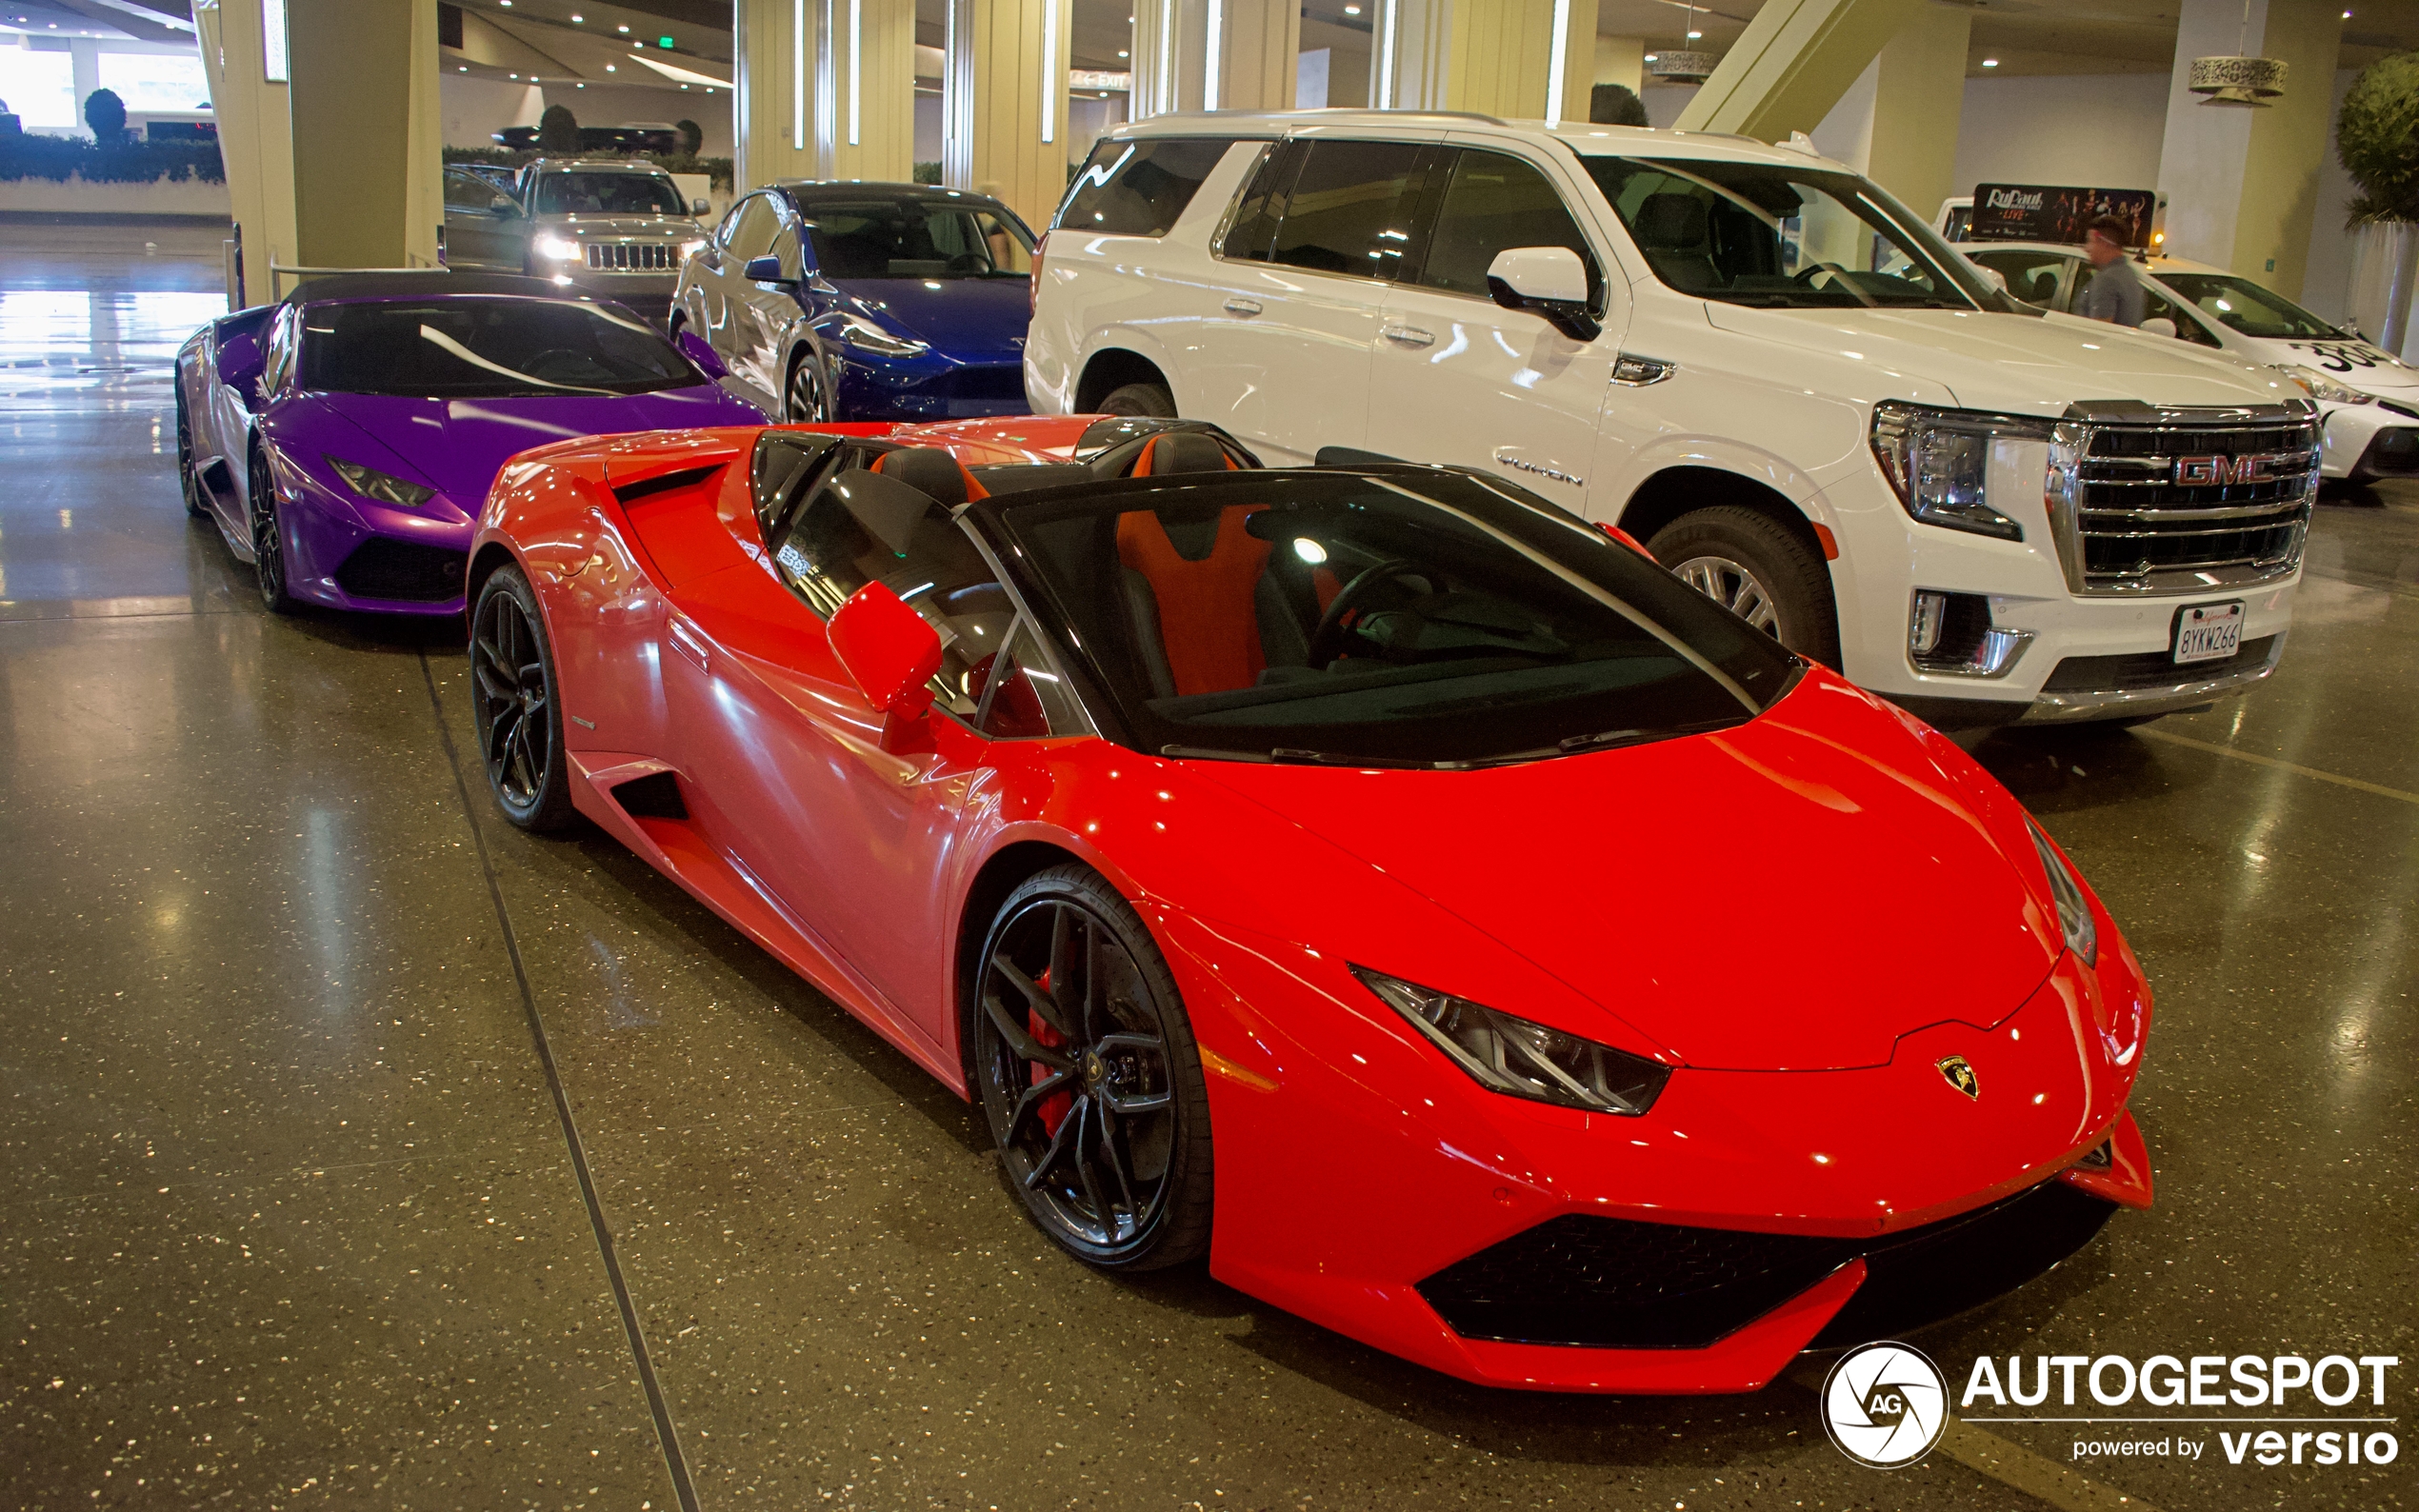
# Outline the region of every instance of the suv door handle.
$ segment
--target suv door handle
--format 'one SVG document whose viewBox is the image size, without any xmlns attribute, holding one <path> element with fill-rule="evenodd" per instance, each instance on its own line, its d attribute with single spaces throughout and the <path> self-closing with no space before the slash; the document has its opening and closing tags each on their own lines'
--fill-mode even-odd
<svg viewBox="0 0 2419 1512">
<path fill-rule="evenodd" d="M 1433 344 L 1434 338 L 1430 331 L 1406 326 L 1395 326 L 1382 328 L 1379 334 L 1383 339 L 1411 348 L 1424 348 Z"/>
<path fill-rule="evenodd" d="M 1240 316 L 1252 316 L 1262 312 L 1263 307 L 1259 302 L 1245 298 L 1236 297 L 1226 300 L 1223 307 L 1226 312 Z"/>
</svg>

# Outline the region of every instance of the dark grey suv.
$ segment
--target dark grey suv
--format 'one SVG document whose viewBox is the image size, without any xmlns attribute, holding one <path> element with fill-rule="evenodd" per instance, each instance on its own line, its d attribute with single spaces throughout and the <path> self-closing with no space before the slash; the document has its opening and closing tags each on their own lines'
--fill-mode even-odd
<svg viewBox="0 0 2419 1512">
<path fill-rule="evenodd" d="M 705 244 L 707 230 L 696 217 L 708 209 L 707 201 L 685 202 L 670 173 L 644 162 L 540 159 L 522 169 L 509 189 L 463 168 L 446 170 L 446 261 L 454 269 L 521 272 L 609 297 L 659 320 L 668 313 L 684 258 Z"/>
</svg>

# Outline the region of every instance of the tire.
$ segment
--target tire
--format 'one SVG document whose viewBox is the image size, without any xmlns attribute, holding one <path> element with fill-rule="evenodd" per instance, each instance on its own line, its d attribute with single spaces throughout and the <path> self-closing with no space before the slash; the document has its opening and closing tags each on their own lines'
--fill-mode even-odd
<svg viewBox="0 0 2419 1512">
<path fill-rule="evenodd" d="M 1164 385 L 1150 383 L 1134 383 L 1113 389 L 1099 402 L 1098 412 L 1112 415 L 1175 418 L 1178 412 L 1171 394 Z"/>
<path fill-rule="evenodd" d="M 473 684 L 473 712 L 483 766 L 491 793 L 510 823 L 526 831 L 540 832 L 561 829 L 573 822 L 576 811 L 570 796 L 555 664 L 534 592 L 518 567 L 504 567 L 483 583 L 472 612 L 470 652 Z"/>
<path fill-rule="evenodd" d="M 835 419 L 821 364 L 810 349 L 793 357 L 785 385 L 784 414 L 786 423 L 798 424 L 827 423 Z"/>
<path fill-rule="evenodd" d="M 1005 1177 L 1037 1225 L 1070 1255 L 1103 1269 L 1141 1272 L 1187 1263 L 1206 1253 L 1210 1240 L 1213 1164 L 1207 1092 L 1198 1050 L 1173 978 L 1139 915 L 1103 878 L 1079 864 L 1041 871 L 1003 902 L 985 939 L 967 1026 L 973 1078 Z"/>
<path fill-rule="evenodd" d="M 1661 528 L 1648 545 L 1652 555 L 1683 580 L 1781 641 L 1788 648 L 1836 670 L 1840 665 L 1838 622 L 1831 584 L 1823 561 L 1778 522 L 1751 508 L 1725 505 L 1690 512 Z"/>
<path fill-rule="evenodd" d="M 250 538 L 255 556 L 255 582 L 263 607 L 270 612 L 280 614 L 297 613 L 301 603 L 289 591 L 282 520 L 271 469 L 263 451 L 255 447 L 250 463 L 248 486 Z"/>
<path fill-rule="evenodd" d="M 208 519 L 210 513 L 194 460 L 189 411 L 180 375 L 177 381 L 175 407 L 178 474 L 184 504 L 190 516 Z"/>
</svg>

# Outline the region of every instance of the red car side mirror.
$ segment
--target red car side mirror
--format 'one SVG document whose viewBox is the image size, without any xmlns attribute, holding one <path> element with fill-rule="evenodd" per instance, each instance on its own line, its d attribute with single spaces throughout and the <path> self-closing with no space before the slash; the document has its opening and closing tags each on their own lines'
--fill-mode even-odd
<svg viewBox="0 0 2419 1512">
<path fill-rule="evenodd" d="M 937 632 L 890 588 L 877 582 L 865 585 L 835 612 L 828 625 L 828 639 L 839 662 L 876 711 L 890 716 L 894 725 L 925 714 L 933 700 L 929 684 L 941 666 L 943 647 Z"/>
</svg>

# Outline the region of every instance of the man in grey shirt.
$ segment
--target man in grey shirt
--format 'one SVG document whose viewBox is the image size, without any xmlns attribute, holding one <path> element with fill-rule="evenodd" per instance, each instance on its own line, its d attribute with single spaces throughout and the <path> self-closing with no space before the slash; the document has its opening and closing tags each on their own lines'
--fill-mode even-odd
<svg viewBox="0 0 2419 1512">
<path fill-rule="evenodd" d="M 2139 328 L 2145 317 L 2146 292 L 2124 249 L 2127 223 L 2112 215 L 2102 215 L 2091 222 L 2087 235 L 2086 254 L 2095 269 L 2073 312 L 2088 318 L 2109 322 L 2129 328 Z"/>
</svg>

